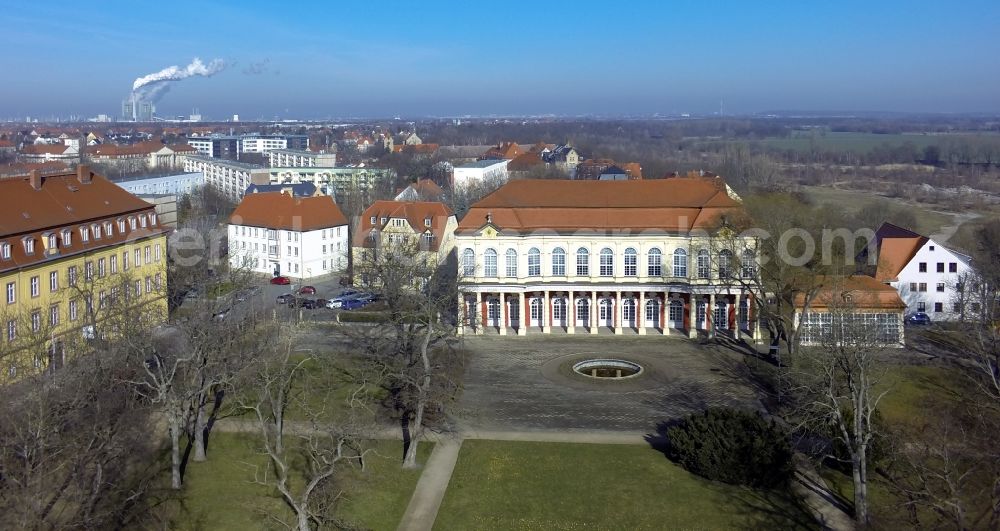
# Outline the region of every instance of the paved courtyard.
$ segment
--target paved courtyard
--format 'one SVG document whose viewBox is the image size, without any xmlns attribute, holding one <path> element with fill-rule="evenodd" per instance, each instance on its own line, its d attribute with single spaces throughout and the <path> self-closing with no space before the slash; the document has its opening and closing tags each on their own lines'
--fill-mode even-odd
<svg viewBox="0 0 1000 531">
<path fill-rule="evenodd" d="M 474 429 L 493 430 L 552 430 L 567 429 L 653 432 L 659 423 L 713 406 L 724 406 L 763 409 L 754 391 L 743 375 L 744 362 L 740 354 L 720 345 L 701 345 L 685 339 L 656 336 L 577 337 L 568 336 L 503 337 L 495 336 L 466 336 L 465 346 L 471 353 L 464 391 L 456 413 L 463 424 Z M 597 381 L 572 373 L 569 366 L 585 357 L 621 358 L 642 363 L 645 373 L 628 381 Z"/>
</svg>

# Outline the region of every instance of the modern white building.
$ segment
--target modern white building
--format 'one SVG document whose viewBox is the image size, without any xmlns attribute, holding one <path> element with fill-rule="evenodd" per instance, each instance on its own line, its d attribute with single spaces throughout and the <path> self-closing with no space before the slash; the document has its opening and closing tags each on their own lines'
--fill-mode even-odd
<svg viewBox="0 0 1000 531">
<path fill-rule="evenodd" d="M 189 194 L 205 184 L 204 174 L 197 172 L 167 176 L 113 181 L 116 185 L 136 195 L 158 195 L 162 194 L 179 195 Z"/>
<path fill-rule="evenodd" d="M 963 290 L 962 282 L 972 271 L 970 257 L 946 247 L 930 238 L 885 222 L 876 233 L 876 243 L 878 250 L 878 259 L 875 278 L 895 288 L 906 305 L 908 312 L 926 312 L 932 320 L 949 321 L 959 319 L 965 312 L 976 309 L 967 306 L 974 303 Z"/>
<path fill-rule="evenodd" d="M 718 331 L 735 336 L 741 331 L 756 337 L 759 333 L 751 297 L 736 277 L 752 277 L 758 273 L 753 240 L 741 240 L 740 249 L 731 249 L 713 236 L 723 216 L 743 209 L 739 197 L 731 197 L 720 178 L 674 178 L 662 180 L 638 181 L 513 180 L 471 207 L 456 231 L 459 274 L 460 332 L 496 330 L 502 335 L 560 331 L 568 333 L 682 334 L 695 338 L 701 330 L 711 336 Z"/>
<path fill-rule="evenodd" d="M 260 167 L 255 165 L 200 155 L 186 157 L 184 164 L 184 172 L 204 174 L 204 183 L 213 187 L 227 197 L 238 200 L 252 182 L 252 172 Z"/>
<path fill-rule="evenodd" d="M 336 153 L 317 153 L 309 151 L 285 149 L 279 149 L 266 152 L 269 162 L 269 166 L 274 167 L 332 167 L 336 166 Z"/>
<path fill-rule="evenodd" d="M 288 149 L 299 149 L 303 150 L 308 148 L 308 136 L 304 135 L 271 135 L 250 134 L 240 137 L 240 153 L 265 153 L 273 150 Z"/>
<path fill-rule="evenodd" d="M 326 194 L 341 197 L 352 191 L 357 191 L 364 194 L 372 190 L 378 185 L 394 179 L 395 175 L 394 170 L 383 168 L 353 167 L 273 167 L 254 170 L 253 184 L 294 184 L 307 182 L 312 183 Z"/>
<path fill-rule="evenodd" d="M 460 186 L 466 185 L 472 182 L 480 182 L 484 180 L 498 180 L 502 182 L 506 182 L 508 178 L 507 164 L 511 161 L 504 159 L 488 159 L 473 162 L 454 167 L 453 180 L 453 186 Z"/>
<path fill-rule="evenodd" d="M 247 194 L 231 215 L 228 230 L 229 257 L 231 266 L 245 268 L 260 273 L 307 279 L 341 271 L 346 267 L 349 250 L 348 221 L 330 196 L 297 197 L 281 192 Z"/>
</svg>

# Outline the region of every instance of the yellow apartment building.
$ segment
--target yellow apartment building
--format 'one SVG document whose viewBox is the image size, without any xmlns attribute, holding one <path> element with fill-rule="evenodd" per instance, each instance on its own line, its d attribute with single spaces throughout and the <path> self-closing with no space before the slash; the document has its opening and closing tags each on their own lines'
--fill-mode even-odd
<svg viewBox="0 0 1000 531">
<path fill-rule="evenodd" d="M 29 374 L 60 368 L 78 341 L 108 336 L 118 325 L 113 317 L 128 312 L 146 322 L 162 322 L 167 318 L 166 281 L 166 237 L 169 229 L 161 225 L 153 206 L 94 173 L 83 164 L 73 173 L 42 176 L 36 171 L 23 177 L 0 180 L 0 356 L 0 382 L 8 382 Z"/>
</svg>

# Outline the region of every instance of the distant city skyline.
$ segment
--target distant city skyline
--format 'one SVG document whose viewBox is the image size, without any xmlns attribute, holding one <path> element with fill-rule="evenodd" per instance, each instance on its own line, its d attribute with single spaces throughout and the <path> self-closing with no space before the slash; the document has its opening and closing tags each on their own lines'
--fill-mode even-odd
<svg viewBox="0 0 1000 531">
<path fill-rule="evenodd" d="M 0 117 L 119 115 L 136 79 L 175 65 L 182 68 L 196 58 L 226 65 L 211 77 L 195 76 L 164 88 L 156 107 L 160 116 L 188 115 L 196 108 L 208 119 L 226 119 L 237 113 L 243 120 L 362 116 L 609 115 L 696 114 L 744 114 L 774 110 L 945 113 L 1000 112 L 1000 42 L 994 31 L 1000 24 L 1000 3 L 976 0 L 948 4 L 894 0 L 876 4 L 854 1 L 818 4 L 793 2 L 631 2 L 624 6 L 601 2 L 551 3 L 537 10 L 506 3 L 464 5 L 429 2 L 403 5 L 300 2 L 292 9 L 257 1 L 223 4 L 180 1 L 165 5 L 118 1 L 95 4 L 20 3 L 7 7 L 0 23 L 0 44 L 7 51 L 0 59 L 5 82 L 0 85 Z"/>
</svg>

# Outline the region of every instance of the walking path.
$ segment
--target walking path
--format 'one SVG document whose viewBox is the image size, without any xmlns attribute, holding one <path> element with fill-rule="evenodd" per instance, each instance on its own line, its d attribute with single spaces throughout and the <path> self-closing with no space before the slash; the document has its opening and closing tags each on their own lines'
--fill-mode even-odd
<svg viewBox="0 0 1000 531">
<path fill-rule="evenodd" d="M 432 529 L 440 506 L 446 492 L 453 471 L 457 461 L 462 443 L 462 438 L 449 438 L 440 441 L 435 446 L 428 460 L 417 484 L 407 509 L 397 530 L 402 531 L 420 531 Z"/>
</svg>

